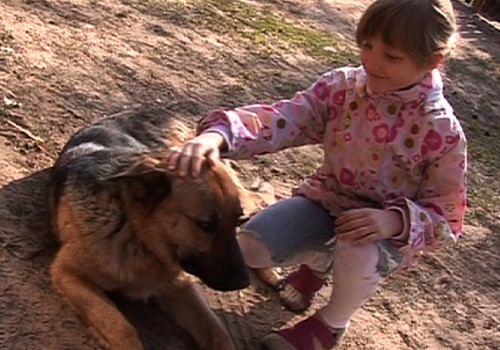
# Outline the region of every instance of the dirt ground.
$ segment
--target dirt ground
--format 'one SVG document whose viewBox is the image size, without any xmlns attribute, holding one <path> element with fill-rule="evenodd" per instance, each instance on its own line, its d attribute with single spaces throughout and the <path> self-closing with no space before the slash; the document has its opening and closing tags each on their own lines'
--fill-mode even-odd
<svg viewBox="0 0 500 350">
<path fill-rule="evenodd" d="M 160 106 L 166 107 L 191 125 L 208 109 L 290 97 L 294 90 L 306 87 L 332 63 L 303 46 L 280 40 L 288 32 L 279 28 L 295 28 L 334 33 L 341 44 L 321 51 L 350 52 L 355 48 L 352 39 L 356 19 L 370 0 L 181 1 L 169 0 L 2 0 L 0 6 L 0 117 L 0 349 L 16 350 L 39 349 L 99 349 L 97 342 L 62 299 L 51 290 L 48 267 L 56 249 L 50 235 L 44 198 L 48 169 L 69 136 L 78 128 L 102 116 L 128 108 Z M 464 236 L 455 247 L 422 258 L 419 264 L 405 275 L 386 279 L 376 294 L 355 317 L 348 334 L 340 349 L 378 350 L 387 349 L 500 349 L 500 232 L 499 193 L 500 135 L 497 119 L 499 115 L 500 33 L 498 24 L 473 14 L 462 2 L 454 1 L 461 36 L 456 55 L 445 70 L 448 85 L 446 93 L 463 123 L 470 143 L 469 208 Z M 236 339 L 240 349 L 257 349 L 259 339 L 269 331 L 302 318 L 281 308 L 274 291 L 254 279 L 250 287 L 240 292 L 218 293 L 204 288 L 207 299 Z M 246 184 L 267 183 L 276 199 L 287 196 L 292 186 L 316 166 L 322 154 L 315 146 L 238 163 L 237 169 Z M 129 302 L 116 296 L 115 301 L 137 327 L 147 349 L 196 349 L 192 340 L 153 305 Z M 260 37 L 256 31 L 258 19 L 274 19 L 271 35 Z M 315 298 L 315 307 L 326 303 L 331 283 Z M 346 55 L 334 62 L 340 64 L 355 63 Z"/>
</svg>

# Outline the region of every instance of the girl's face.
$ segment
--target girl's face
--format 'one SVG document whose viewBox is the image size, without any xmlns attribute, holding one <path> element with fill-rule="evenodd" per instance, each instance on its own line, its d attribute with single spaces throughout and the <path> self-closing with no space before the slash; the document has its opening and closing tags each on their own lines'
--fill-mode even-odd
<svg viewBox="0 0 500 350">
<path fill-rule="evenodd" d="M 364 68 L 367 74 L 367 84 L 372 91 L 380 93 L 399 90 L 409 87 L 420 81 L 427 72 L 434 67 L 421 68 L 404 52 L 387 45 L 379 37 L 375 36 L 367 40 L 365 40 L 361 47 L 361 60 Z"/>
</svg>

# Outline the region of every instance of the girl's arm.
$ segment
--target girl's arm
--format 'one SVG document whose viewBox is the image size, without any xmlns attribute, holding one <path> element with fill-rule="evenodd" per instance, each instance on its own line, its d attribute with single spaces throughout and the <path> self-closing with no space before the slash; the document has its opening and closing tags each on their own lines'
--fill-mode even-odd
<svg viewBox="0 0 500 350">
<path fill-rule="evenodd" d="M 466 207 L 466 177 L 467 157 L 465 136 L 457 122 L 451 123 L 446 118 L 439 123 L 448 131 L 440 133 L 443 145 L 433 156 L 432 162 L 426 167 L 417 199 L 413 200 L 406 198 L 401 198 L 389 203 L 386 207 L 400 210 L 403 216 L 405 228 L 401 237 L 407 237 L 401 249 L 405 255 L 405 260 L 402 265 L 403 269 L 409 265 L 413 256 L 427 250 L 435 249 L 452 242 L 456 241 L 461 234 Z M 393 239 L 398 241 L 397 236 Z"/>
<path fill-rule="evenodd" d="M 335 101 L 342 101 L 345 95 L 346 81 L 344 72 L 335 70 L 325 74 L 308 89 L 297 93 L 292 99 L 279 101 L 270 105 L 256 104 L 230 110 L 217 110 L 211 112 L 199 121 L 197 133 L 216 132 L 224 136 L 227 149 L 223 152 L 224 156 L 235 158 L 250 158 L 256 154 L 271 153 L 289 147 L 322 142 L 324 132 L 326 124 L 332 116 L 333 109 L 339 109 L 343 106 Z"/>
<path fill-rule="evenodd" d="M 322 142 L 326 124 L 332 119 L 336 122 L 341 119 L 335 117 L 340 114 L 346 92 L 346 76 L 349 69 L 335 70 L 325 74 L 308 89 L 297 93 L 291 100 L 282 100 L 270 105 L 252 105 L 231 110 L 216 110 L 209 113 L 199 121 L 197 129 L 198 136 L 179 147 L 173 147 L 168 150 L 166 156 L 168 168 L 182 176 L 189 174 L 194 177 L 198 176 L 203 162 L 207 160 L 216 159 L 220 152 L 226 157 L 238 159 L 247 159 L 257 154 L 270 153 L 288 147 Z"/>
</svg>

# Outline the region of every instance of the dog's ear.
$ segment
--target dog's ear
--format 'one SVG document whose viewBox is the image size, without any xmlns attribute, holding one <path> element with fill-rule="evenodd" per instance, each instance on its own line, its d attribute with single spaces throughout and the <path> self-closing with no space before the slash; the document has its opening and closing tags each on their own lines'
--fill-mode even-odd
<svg viewBox="0 0 500 350">
<path fill-rule="evenodd" d="M 166 166 L 157 158 L 147 155 L 143 155 L 125 165 L 120 172 L 108 178 L 107 180 L 121 181 L 134 200 L 154 205 L 158 203 L 171 193 L 172 187 L 172 179 L 167 170 Z"/>
<path fill-rule="evenodd" d="M 151 171 L 153 172 L 144 173 L 137 176 L 128 177 L 127 179 L 131 193 L 134 199 L 139 201 L 156 205 L 158 203 L 170 194 L 172 189 L 171 179 L 166 172 L 158 171 Z"/>
</svg>

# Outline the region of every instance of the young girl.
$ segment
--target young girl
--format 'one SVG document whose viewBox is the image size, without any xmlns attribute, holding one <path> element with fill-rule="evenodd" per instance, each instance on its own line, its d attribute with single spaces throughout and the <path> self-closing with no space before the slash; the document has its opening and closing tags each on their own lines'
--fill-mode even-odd
<svg viewBox="0 0 500 350">
<path fill-rule="evenodd" d="M 282 100 L 270 105 L 252 105 L 228 111 L 219 110 L 209 113 L 198 124 L 198 136 L 179 149 L 172 149 L 168 155 L 168 166 L 182 176 L 198 176 L 202 161 L 219 156 L 243 159 L 299 145 L 323 143 L 324 159 L 320 167 L 295 190 L 292 197 L 281 201 L 259 212 L 241 230 L 239 241 L 247 264 L 253 268 L 300 265 L 297 271 L 286 277 L 284 289 L 280 293 L 282 303 L 291 310 L 300 311 L 308 307 L 315 292 L 322 287 L 329 273 L 334 283 L 329 303 L 293 327 L 270 333 L 262 340 L 263 348 L 274 350 L 307 350 L 330 349 L 336 345 L 348 326 L 351 318 L 375 291 L 381 276 L 408 267 L 416 255 L 456 240 L 461 232 L 465 208 L 466 140 L 458 121 L 443 94 L 443 84 L 437 68 L 449 53 L 455 31 L 455 20 L 450 0 L 376 0 L 366 10 L 357 26 L 356 39 L 360 49 L 362 66 L 335 69 L 325 74 L 308 89 L 297 93 L 291 100 Z"/>
</svg>

